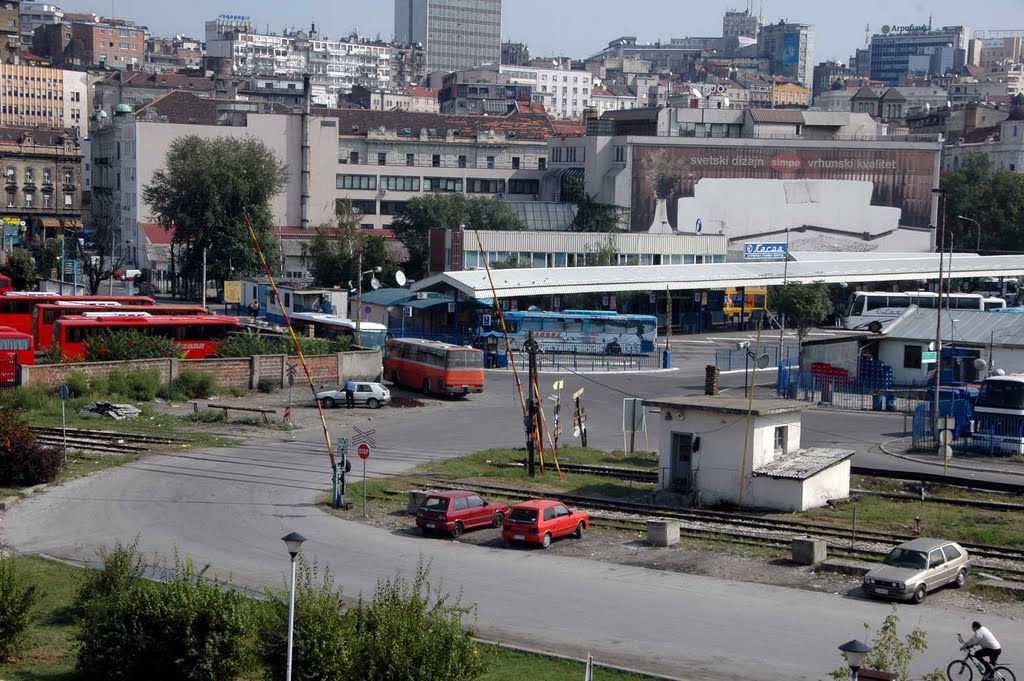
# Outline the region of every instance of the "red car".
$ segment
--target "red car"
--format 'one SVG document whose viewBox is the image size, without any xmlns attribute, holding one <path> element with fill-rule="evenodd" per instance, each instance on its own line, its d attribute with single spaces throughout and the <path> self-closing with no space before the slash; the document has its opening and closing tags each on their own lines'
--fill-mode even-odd
<svg viewBox="0 0 1024 681">
<path fill-rule="evenodd" d="M 587 513 L 572 510 L 561 502 L 549 500 L 531 500 L 514 506 L 503 524 L 502 536 L 508 544 L 519 543 L 539 543 L 545 548 L 549 547 L 553 539 L 571 534 L 578 538 L 582 538 L 585 532 L 590 526 L 590 519 Z"/>
<path fill-rule="evenodd" d="M 456 538 L 465 530 L 483 527 L 501 527 L 509 511 L 509 507 L 502 503 L 486 501 L 476 493 L 468 491 L 448 491 L 429 494 L 416 512 L 416 522 L 425 536 L 444 533 Z"/>
</svg>

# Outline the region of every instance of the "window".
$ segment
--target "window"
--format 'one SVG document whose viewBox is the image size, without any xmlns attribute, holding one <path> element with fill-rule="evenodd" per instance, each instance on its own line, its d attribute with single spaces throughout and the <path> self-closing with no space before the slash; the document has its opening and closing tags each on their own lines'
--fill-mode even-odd
<svg viewBox="0 0 1024 681">
<path fill-rule="evenodd" d="M 489 169 L 494 169 L 495 167 L 495 156 L 487 156 L 486 159 L 486 167 Z"/>
<path fill-rule="evenodd" d="M 359 164 L 359 151 L 351 151 L 349 157 L 349 163 L 355 165 Z"/>
<path fill-rule="evenodd" d="M 432 167 L 440 167 L 441 165 L 441 156 L 437 154 L 433 154 L 435 155 L 432 155 Z"/>
<path fill-rule="evenodd" d="M 51 208 L 52 195 L 48 193 L 43 193 L 43 208 Z"/>
<path fill-rule="evenodd" d="M 377 177 L 368 175 L 347 175 L 339 174 L 337 177 L 337 189 L 375 190 L 377 186 Z"/>
<path fill-rule="evenodd" d="M 418 192 L 420 189 L 420 177 L 388 176 L 381 176 L 381 188 L 391 191 L 403 191 Z"/>
<path fill-rule="evenodd" d="M 672 437 L 671 450 L 674 461 L 686 463 L 687 465 L 691 462 L 694 449 L 694 433 L 672 433 Z"/>
<path fill-rule="evenodd" d="M 52 184 L 52 173 L 50 169 L 43 169 L 43 184 Z"/>
<path fill-rule="evenodd" d="M 387 154 L 384 152 L 379 152 L 377 156 L 378 165 L 382 166 L 386 165 L 387 158 Z"/>
<path fill-rule="evenodd" d="M 957 559 L 961 557 L 961 553 L 955 546 L 951 545 L 947 545 L 941 548 L 943 552 L 947 561 L 952 561 Z"/>
<path fill-rule="evenodd" d="M 539 180 L 513 180 L 515 179 L 509 181 L 509 194 L 530 194 L 535 195 L 540 193 L 539 184 L 540 184 Z"/>
<path fill-rule="evenodd" d="M 538 159 L 538 169 L 541 170 L 545 170 L 547 161 L 545 157 L 541 157 L 539 158 Z"/>
<path fill-rule="evenodd" d="M 519 169 L 520 167 L 520 158 L 518 157 L 512 157 L 512 168 L 515 169 Z"/>
<path fill-rule="evenodd" d="M 625 145 L 615 145 L 615 162 L 625 163 L 626 159 L 626 149 Z"/>
<path fill-rule="evenodd" d="M 929 568 L 934 568 L 940 566 L 946 562 L 946 559 L 941 549 L 935 549 L 930 552 L 929 557 Z"/>
<path fill-rule="evenodd" d="M 8 167 L 5 171 L 5 178 L 8 183 L 16 183 L 17 179 L 16 172 L 13 167 Z"/>
<path fill-rule="evenodd" d="M 577 147 L 565 147 L 565 162 L 577 162 Z"/>
<path fill-rule="evenodd" d="M 64 185 L 74 185 L 74 173 L 70 170 L 66 170 L 64 173 Z"/>
<path fill-rule="evenodd" d="M 788 426 L 778 426 L 774 428 L 774 449 L 776 453 L 786 453 L 788 431 Z"/>
<path fill-rule="evenodd" d="M 467 509 L 468 502 L 466 497 L 462 497 L 454 500 L 454 510 L 458 511 Z"/>
<path fill-rule="evenodd" d="M 918 345 L 904 345 L 904 357 L 903 364 L 904 368 L 916 369 L 920 369 L 922 365 L 922 347 Z"/>
<path fill-rule="evenodd" d="M 64 207 L 68 207 L 73 205 L 73 195 L 71 194 L 67 194 L 67 193 L 63 195 L 64 197 Z"/>
<path fill-rule="evenodd" d="M 24 202 L 25 207 L 29 208 L 33 207 L 33 201 L 34 195 L 30 192 L 26 192 L 25 195 L 25 204 Z"/>
<path fill-rule="evenodd" d="M 467 166 L 467 156 L 465 155 L 459 155 L 458 158 L 458 167 L 461 168 L 466 168 Z"/>
<path fill-rule="evenodd" d="M 482 508 L 485 504 L 481 497 L 475 495 L 467 497 L 468 504 L 470 508 Z"/>
<path fill-rule="evenodd" d="M 34 183 L 34 168 L 27 168 L 25 171 L 25 183 L 30 184 Z"/>
<path fill-rule="evenodd" d="M 424 178 L 424 191 L 447 192 L 461 192 L 463 189 L 463 183 L 462 179 L 456 178 Z"/>
<path fill-rule="evenodd" d="M 466 182 L 466 193 L 494 194 L 504 192 L 504 181 L 500 180 L 480 179 L 468 179 Z"/>
<path fill-rule="evenodd" d="M 406 154 L 406 166 L 415 166 L 415 154 Z"/>
</svg>

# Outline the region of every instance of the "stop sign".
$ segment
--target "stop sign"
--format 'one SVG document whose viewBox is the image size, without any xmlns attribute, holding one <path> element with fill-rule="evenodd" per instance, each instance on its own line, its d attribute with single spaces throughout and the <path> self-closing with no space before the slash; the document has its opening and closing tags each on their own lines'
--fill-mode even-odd
<svg viewBox="0 0 1024 681">
<path fill-rule="evenodd" d="M 357 452 L 359 457 L 364 460 L 368 459 L 370 455 L 371 450 L 369 445 L 365 443 L 358 444 Z"/>
</svg>

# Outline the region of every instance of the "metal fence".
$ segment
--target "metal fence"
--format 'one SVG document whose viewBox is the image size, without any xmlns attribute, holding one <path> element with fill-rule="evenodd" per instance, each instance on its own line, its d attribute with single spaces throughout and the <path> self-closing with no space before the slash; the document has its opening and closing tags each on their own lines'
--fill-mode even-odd
<svg viewBox="0 0 1024 681">
<path fill-rule="evenodd" d="M 623 371 L 656 369 L 662 366 L 663 358 L 661 352 L 645 354 L 599 354 L 558 350 L 550 351 L 546 349 L 537 355 L 537 365 L 539 369 L 582 371 Z M 512 356 L 517 368 L 524 371 L 528 369 L 528 356 L 522 352 L 517 352 Z"/>
<path fill-rule="evenodd" d="M 799 368 L 785 361 L 777 370 L 777 392 L 779 396 L 842 409 L 869 411 L 882 411 L 912 414 L 922 405 L 927 405 L 934 397 L 927 387 L 920 385 L 901 386 L 884 389 L 879 389 L 868 383 L 863 383 L 855 377 L 840 377 L 801 373 Z"/>
<path fill-rule="evenodd" d="M 972 400 L 961 399 L 940 402 L 939 417 L 949 417 L 953 439 L 947 442 L 955 454 L 991 456 L 1024 455 L 1024 418 L 1010 415 L 975 413 Z M 930 404 L 921 404 L 913 415 L 912 445 L 915 450 L 938 452 L 939 440 L 934 417 L 934 407 Z"/>
<path fill-rule="evenodd" d="M 752 368 L 754 363 L 747 353 L 747 349 L 725 348 L 718 348 L 715 352 L 715 364 L 723 371 L 746 369 Z M 769 355 L 769 366 L 780 366 L 780 356 L 782 360 L 781 364 L 796 363 L 794 357 L 798 354 L 796 345 L 785 345 L 781 348 L 777 345 L 762 345 L 759 349 L 760 353 Z M 754 347 L 751 343 L 750 349 L 753 353 Z"/>
</svg>

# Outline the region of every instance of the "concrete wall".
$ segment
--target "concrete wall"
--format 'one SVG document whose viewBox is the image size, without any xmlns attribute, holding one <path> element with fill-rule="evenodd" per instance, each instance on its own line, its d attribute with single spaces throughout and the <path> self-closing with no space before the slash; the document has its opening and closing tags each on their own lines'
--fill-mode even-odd
<svg viewBox="0 0 1024 681">
<path fill-rule="evenodd" d="M 934 363 L 922 363 L 920 369 L 904 368 L 904 348 L 908 345 L 920 347 L 926 353 L 928 343 L 896 339 L 880 341 L 878 357 L 883 363 L 892 367 L 894 384 L 899 385 L 919 384 L 925 382 L 928 370 L 934 368 Z"/>
<path fill-rule="evenodd" d="M 220 386 L 226 388 L 256 389 L 261 379 L 270 377 L 278 386 L 286 386 L 288 365 L 297 365 L 296 385 L 304 384 L 306 380 L 297 357 L 281 355 L 268 355 L 245 358 L 222 358 L 198 360 L 182 360 L 169 358 L 123 362 L 104 362 L 25 366 L 21 367 L 21 385 L 59 385 L 73 372 L 77 371 L 88 376 L 106 375 L 115 371 L 153 369 L 157 370 L 163 383 L 170 382 L 187 368 L 215 376 Z M 377 350 L 359 350 L 346 353 L 306 357 L 312 380 L 317 387 L 336 387 L 346 380 L 378 380 L 382 373 L 381 352 Z"/>
<path fill-rule="evenodd" d="M 812 363 L 827 363 L 839 368 L 848 370 L 851 376 L 855 376 L 858 368 L 859 339 L 851 339 L 846 341 L 804 345 L 801 351 L 800 360 L 802 373 L 809 373 Z M 900 363 L 902 367 L 902 358 Z"/>
</svg>

